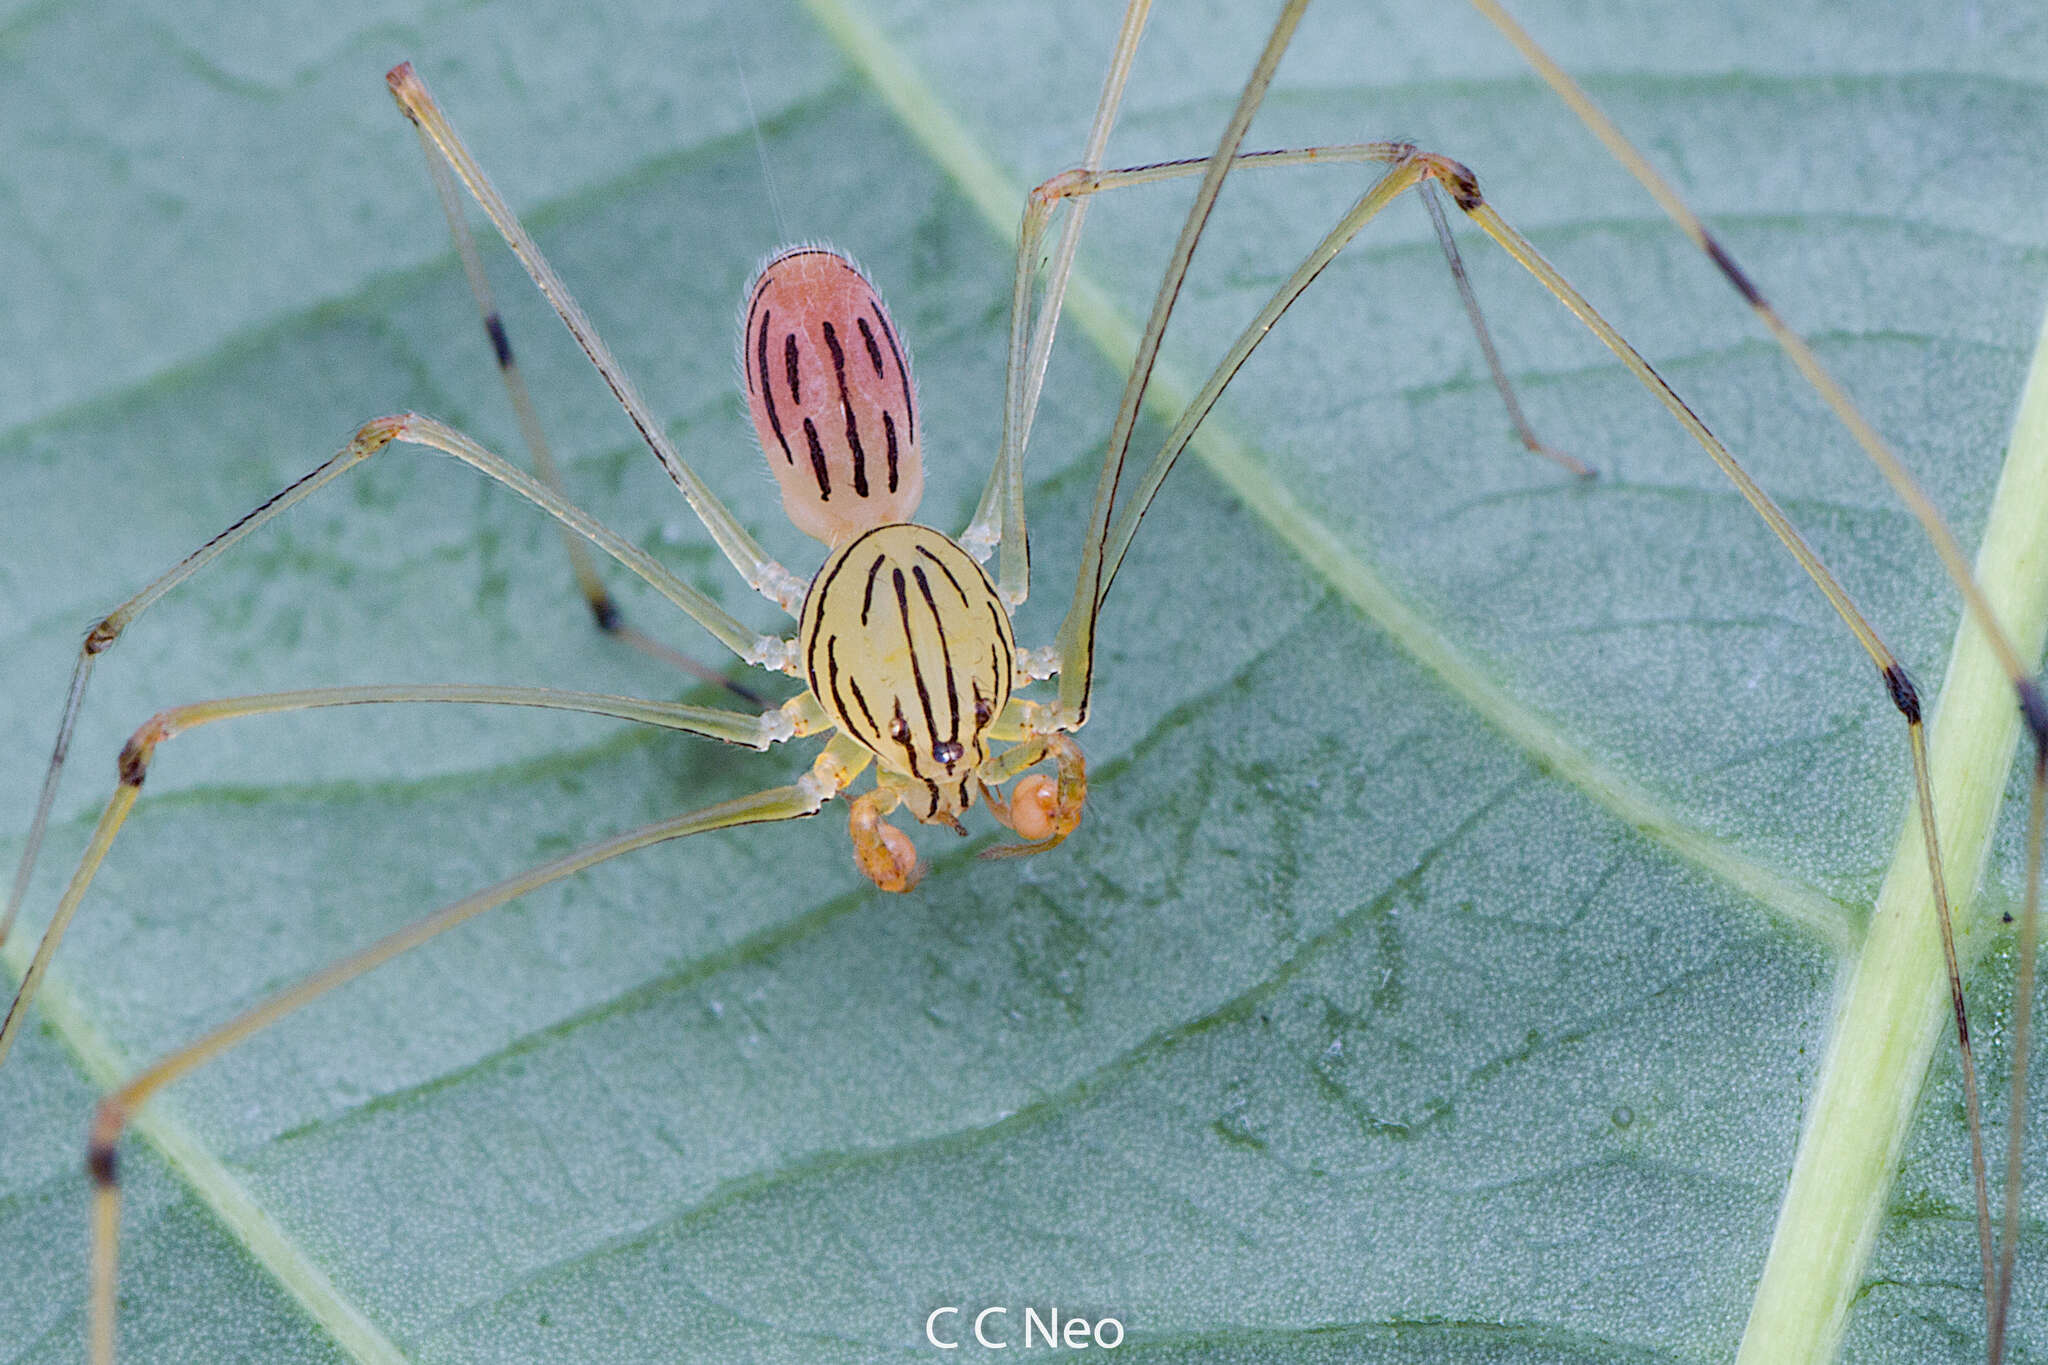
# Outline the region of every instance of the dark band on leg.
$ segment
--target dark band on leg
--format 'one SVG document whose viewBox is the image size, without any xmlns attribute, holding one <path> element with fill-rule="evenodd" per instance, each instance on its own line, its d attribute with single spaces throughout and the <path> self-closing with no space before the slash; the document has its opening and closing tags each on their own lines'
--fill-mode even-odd
<svg viewBox="0 0 2048 1365">
<path fill-rule="evenodd" d="M 1911 725 L 1919 725 L 1922 717 L 1921 706 L 1916 687 L 1902 666 L 1895 663 L 1883 669 L 1883 675 L 1893 703 Z"/>
<path fill-rule="evenodd" d="M 149 759 L 147 749 L 135 739 L 131 738 L 124 746 L 119 756 L 118 763 L 119 780 L 122 785 L 134 788 L 142 786 L 146 775 Z"/>
<path fill-rule="evenodd" d="M 1470 214 L 1483 205 L 1485 201 L 1474 175 L 1469 169 L 1458 163 L 1448 163 L 1456 169 L 1441 181 L 1459 209 Z"/>
<path fill-rule="evenodd" d="M 2039 685 L 2030 679 L 2023 682 L 2018 688 L 2021 711 L 2038 753 L 2048 750 L 2048 702 L 2044 702 Z"/>
<path fill-rule="evenodd" d="M 1704 246 L 1709 257 L 1749 305 L 1757 310 L 1768 310 L 1769 306 L 1759 291 L 1748 278 L 1745 273 L 1713 236 L 1703 234 Z"/>
<path fill-rule="evenodd" d="M 514 362 L 508 335 L 498 312 L 492 311 L 484 317 L 484 326 L 490 340 L 497 363 L 501 369 L 510 368 Z"/>
</svg>

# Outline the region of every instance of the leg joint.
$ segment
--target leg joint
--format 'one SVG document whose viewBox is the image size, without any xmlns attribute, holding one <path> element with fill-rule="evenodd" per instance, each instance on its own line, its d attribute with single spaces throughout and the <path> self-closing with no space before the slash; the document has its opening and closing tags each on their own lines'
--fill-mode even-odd
<svg viewBox="0 0 2048 1365">
<path fill-rule="evenodd" d="M 119 780 L 125 786 L 138 789 L 143 783 L 156 747 L 173 732 L 171 712 L 160 712 L 138 728 L 124 745 L 117 761 Z"/>
<path fill-rule="evenodd" d="M 1471 213 L 1484 205 L 1485 201 L 1474 174 L 1469 168 L 1454 159 L 1432 152 L 1418 152 L 1415 159 L 1426 177 L 1439 181 L 1462 212 Z"/>
</svg>

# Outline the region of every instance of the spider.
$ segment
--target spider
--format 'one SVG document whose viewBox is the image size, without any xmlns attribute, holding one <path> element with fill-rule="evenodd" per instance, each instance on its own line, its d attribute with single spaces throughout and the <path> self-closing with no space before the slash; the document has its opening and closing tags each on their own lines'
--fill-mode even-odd
<svg viewBox="0 0 2048 1365">
<path fill-rule="evenodd" d="M 886 835 L 881 835 L 877 828 L 877 837 L 888 856 L 877 859 L 882 876 L 877 878 L 878 883 L 889 878 L 896 878 L 907 880 L 912 869 L 900 851 L 888 852 L 889 841 Z M 963 800 L 966 794 L 978 794 L 977 789 L 963 788 Z M 909 774 L 898 774 L 898 776 L 909 776 Z M 882 812 L 871 812 L 879 816 Z M 1056 730 L 1056 734 L 1066 732 Z M 937 813 L 935 805 L 933 813 Z"/>
</svg>

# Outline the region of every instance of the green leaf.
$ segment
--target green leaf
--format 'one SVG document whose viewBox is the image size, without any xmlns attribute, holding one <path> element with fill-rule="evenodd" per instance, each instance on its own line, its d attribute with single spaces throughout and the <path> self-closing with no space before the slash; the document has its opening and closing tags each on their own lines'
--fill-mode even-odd
<svg viewBox="0 0 2048 1365">
<path fill-rule="evenodd" d="M 860 1360 L 925 1357 L 932 1309 L 999 1305 L 1020 1348 L 1025 1308 L 1119 1318 L 1138 1360 L 1726 1360 L 1741 1337 L 1824 1048 L 1836 986 L 1857 952 L 1909 800 L 1901 727 L 1848 632 L 1700 453 L 1542 291 L 1470 233 L 1464 253 L 1533 422 L 1602 475 L 1579 486 L 1516 446 L 1419 208 L 1401 203 L 1330 269 L 1234 385 L 1213 445 L 1162 493 L 1106 610 L 1087 822 L 1059 851 L 991 864 L 942 831 L 918 834 L 935 870 L 909 897 L 866 891 L 836 816 L 653 849 L 522 899 L 313 1005 L 166 1092 L 128 1145 L 121 1331 L 129 1360 Z M 0 28 L 9 268 L 0 271 L 0 830 L 25 829 L 77 637 L 96 615 L 328 454 L 367 416 L 416 407 L 513 451 L 516 435 L 416 152 L 377 77 L 411 56 L 706 478 L 793 568 L 820 555 L 782 522 L 733 388 L 731 317 L 752 265 L 780 240 L 828 238 L 871 268 L 915 350 L 933 466 L 927 520 L 961 525 L 996 445 L 1013 220 L 1026 187 L 1079 155 L 1116 7 L 874 4 L 855 13 L 908 80 L 892 105 L 838 35 L 796 7 L 183 8 L 29 7 Z M 801 764 L 554 714 L 395 706 L 224 725 L 166 745 L 0 1089 L 0 1360 L 75 1359 L 85 1300 L 83 1138 L 95 1091 L 259 998 L 446 900 L 613 830 L 788 779 Z M 1530 2 L 1523 17 L 1690 194 L 1976 544 L 2048 284 L 2047 29 L 1997 7 L 1725 5 L 1589 14 Z M 1779 495 L 1933 696 L 1960 611 L 1918 531 L 1719 279 L 1488 30 L 1462 13 L 1325 0 L 1251 138 L 1260 146 L 1400 135 L 1456 156 Z M 545 520 L 450 462 L 394 448 L 177 592 L 104 658 L 29 913 L 39 928 L 108 790 L 121 739 L 157 707 L 204 696 L 353 681 L 489 681 L 675 696 L 674 677 L 594 638 Z M 1844 1171 L 1888 1203 L 1841 1349 L 1853 1361 L 1980 1358 L 1982 1311 L 1956 1070 L 1944 1044 L 1895 1184 Z M 1141 319 L 1187 194 L 1170 186 L 1103 199 L 1082 257 L 1109 310 L 1069 324 L 1031 449 L 1035 595 L 1019 633 L 1043 644 L 1056 624 L 1121 375 L 1085 335 Z M 502 305 L 578 500 L 753 621 L 773 617 L 737 583 L 532 290 L 492 251 Z M 1193 378 L 1359 188 L 1351 170 L 1236 181 L 1192 275 L 1168 363 Z M 1142 162 L 1211 148 L 1267 20 L 1222 4 L 1162 7 L 1111 156 Z M 2027 1197 L 2013 1355 L 2048 1355 L 2048 1200 Z M 1996 935 L 1972 986 L 1988 1077 L 2003 1078 L 2009 936 Z M 706 637 L 613 573 L 632 620 L 710 659 Z M 1980 899 L 2013 904 L 2021 850 L 2007 815 Z"/>
</svg>

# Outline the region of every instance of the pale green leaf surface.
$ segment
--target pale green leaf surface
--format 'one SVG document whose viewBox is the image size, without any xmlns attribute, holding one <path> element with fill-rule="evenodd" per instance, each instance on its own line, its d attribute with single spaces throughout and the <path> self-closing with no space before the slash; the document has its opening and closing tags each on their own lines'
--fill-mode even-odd
<svg viewBox="0 0 2048 1365">
<path fill-rule="evenodd" d="M 1719 1360 L 1732 1355 L 1768 1242 L 1832 1000 L 1905 811 L 1903 742 L 1866 663 L 1816 594 L 1699 455 L 1541 293 L 1472 239 L 1467 259 L 1538 428 L 1603 472 L 1577 487 L 1514 446 L 1419 210 L 1403 204 L 1330 271 L 1235 388 L 1225 419 L 1264 472 L 1516 704 L 1718 853 L 1674 852 L 1609 785 L 1553 776 L 1192 461 L 1162 495 L 1108 609 L 1088 823 L 1064 849 L 1026 862 L 978 863 L 945 834 L 919 836 L 937 868 L 911 897 L 864 892 L 837 816 L 652 850 L 528 898 L 360 982 L 181 1084 L 157 1107 L 407 1359 L 856 1361 L 925 1355 L 923 1316 L 943 1303 L 1114 1313 L 1141 1360 Z M 829 238 L 871 267 L 915 350 L 934 467 L 926 519 L 958 527 L 994 448 L 1010 252 L 829 38 L 800 10 L 488 6 L 417 13 L 396 7 L 22 8 L 1 26 L 0 345 L 0 830 L 24 828 L 76 637 L 93 616 L 327 453 L 364 417 L 414 406 L 508 447 L 513 430 L 410 137 L 377 78 L 413 57 L 701 470 L 776 553 L 807 569 L 818 554 L 783 524 L 734 395 L 731 315 L 754 260 L 782 238 Z M 171 744 L 60 959 L 74 1028 L 31 1034 L 0 1076 L 0 1360 L 75 1359 L 83 1298 L 82 1138 L 101 1063 L 120 1073 L 431 905 L 628 824 L 787 779 L 797 763 L 542 713 L 383 708 L 226 727 Z M 2043 25 L 2000 9 L 1530 7 L 1525 17 L 1679 180 L 1858 394 L 1974 543 L 2048 284 Z M 1455 154 L 1777 490 L 1933 694 L 1958 611 L 1918 534 L 1715 277 L 1474 21 L 1327 1 L 1290 60 L 1255 143 L 1406 135 Z M 206 695 L 346 681 L 502 681 L 670 695 L 672 678 L 594 642 L 545 522 L 447 462 L 394 449 L 183 590 L 103 661 L 31 912 L 48 912 L 129 730 L 157 706 Z M 249 1253 L 205 1208 L 212 1180 L 131 1142 L 123 1332 L 132 1360 L 328 1360 L 348 1348 L 295 1306 L 296 1266 Z M 1020 187 L 1078 154 L 1114 15 L 1091 0 L 1060 6 L 881 6 L 871 16 L 993 168 Z M 1972 1359 L 1983 1330 L 1953 1065 L 1933 1080 L 1843 1352 L 1855 1360 Z M 494 254 L 503 303 L 579 501 L 766 625 L 532 294 Z M 1192 374 L 1356 190 L 1347 171 L 1240 182 L 1191 281 L 1173 365 Z M 1119 375 L 1073 331 L 1033 440 L 1034 642 L 1056 622 Z M 1199 154 L 1213 143 L 1263 22 L 1172 8 L 1143 52 L 1117 159 Z M 1167 188 L 1096 207 L 1084 265 L 1137 318 L 1186 197 Z M 2048 1266 L 2035 1194 L 2022 1253 L 2016 1357 L 2048 1355 Z M 1977 979 L 1995 1076 L 2010 974 L 1996 950 Z M 637 621 L 711 658 L 704 636 L 626 588 Z M 2008 828 L 1986 894 L 2017 894 Z M 744 67 L 775 191 L 767 190 L 735 64 Z"/>
</svg>

